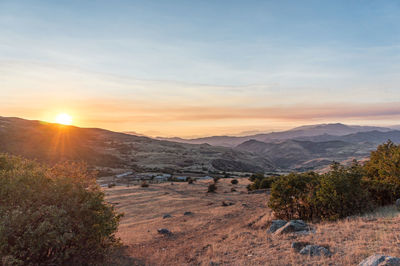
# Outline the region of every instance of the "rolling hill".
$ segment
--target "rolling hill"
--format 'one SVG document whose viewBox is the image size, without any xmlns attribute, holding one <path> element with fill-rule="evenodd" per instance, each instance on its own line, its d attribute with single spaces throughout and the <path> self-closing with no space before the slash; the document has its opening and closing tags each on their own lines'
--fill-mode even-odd
<svg viewBox="0 0 400 266">
<path fill-rule="evenodd" d="M 267 159 L 249 152 L 222 147 L 214 147 L 206 144 L 200 145 L 186 144 L 152 139 L 146 137 L 114 132 L 102 129 L 90 128 L 81 128 L 73 126 L 65 126 L 56 124 L 13 118 L 0 117 L 0 152 L 18 155 L 48 163 L 53 163 L 65 160 L 84 161 L 96 167 L 123 168 L 132 169 L 139 171 L 173 171 L 177 170 L 188 171 L 235 171 L 248 172 L 271 171 L 276 167 Z"/>
</svg>

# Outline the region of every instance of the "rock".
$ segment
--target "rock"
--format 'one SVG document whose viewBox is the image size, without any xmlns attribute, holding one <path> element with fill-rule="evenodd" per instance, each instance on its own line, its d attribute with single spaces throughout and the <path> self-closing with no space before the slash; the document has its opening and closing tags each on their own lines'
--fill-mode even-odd
<svg viewBox="0 0 400 266">
<path fill-rule="evenodd" d="M 305 232 L 310 231 L 310 229 L 308 225 L 302 220 L 291 220 L 277 230 L 276 230 L 274 234 L 283 234 L 297 232 L 301 232 L 301 233 Z"/>
<path fill-rule="evenodd" d="M 184 212 L 183 216 L 184 214 L 184 216 L 193 215 L 193 213 L 189 211 L 185 211 L 187 212 Z"/>
<path fill-rule="evenodd" d="M 360 266 L 399 266 L 400 264 L 400 258 L 382 255 L 380 254 L 375 254 L 363 260 L 359 265 Z"/>
<path fill-rule="evenodd" d="M 400 211 L 400 198 L 396 200 L 395 204 L 397 208 L 398 211 Z"/>
<path fill-rule="evenodd" d="M 235 204 L 232 202 L 228 202 L 222 201 L 222 206 L 230 206 Z"/>
<path fill-rule="evenodd" d="M 286 225 L 287 221 L 283 220 L 272 220 L 272 224 L 271 225 L 267 231 L 267 233 L 273 233 L 285 225 Z"/>
<path fill-rule="evenodd" d="M 331 252 L 326 248 L 321 246 L 315 245 L 308 245 L 301 249 L 299 253 L 303 255 L 316 256 L 324 255 L 325 256 L 331 256 Z"/>
<path fill-rule="evenodd" d="M 162 219 L 171 218 L 173 217 L 169 214 L 166 214 L 162 217 L 164 218 Z"/>
<path fill-rule="evenodd" d="M 299 252 L 305 247 L 308 245 L 312 244 L 308 242 L 298 241 L 300 242 L 293 242 L 291 246 L 293 250 L 294 249 L 297 252 Z"/>
<path fill-rule="evenodd" d="M 172 234 L 169 230 L 165 228 L 160 228 L 162 229 L 157 229 L 158 233 L 160 234 L 167 235 L 171 235 Z"/>
</svg>

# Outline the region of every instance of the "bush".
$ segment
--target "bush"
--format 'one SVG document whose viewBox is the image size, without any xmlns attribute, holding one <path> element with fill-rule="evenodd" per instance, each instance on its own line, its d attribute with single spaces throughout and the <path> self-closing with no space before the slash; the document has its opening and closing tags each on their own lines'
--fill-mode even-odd
<svg viewBox="0 0 400 266">
<path fill-rule="evenodd" d="M 252 174 L 249 178 L 249 180 L 253 182 L 257 180 L 262 180 L 264 178 L 264 174 L 262 173 L 254 173 L 256 174 Z"/>
<path fill-rule="evenodd" d="M 213 178 L 214 183 L 217 183 L 219 180 L 221 178 L 216 176 L 214 177 Z"/>
<path fill-rule="evenodd" d="M 231 182 L 231 184 L 236 185 L 240 182 L 236 179 L 232 179 Z"/>
<path fill-rule="evenodd" d="M 377 147 L 377 150 L 372 152 L 369 161 L 366 162 L 365 167 L 365 185 L 369 191 L 376 205 L 381 205 L 392 204 L 396 199 L 400 197 L 400 145 L 396 145 L 389 140 L 385 143 Z"/>
<path fill-rule="evenodd" d="M 208 189 L 208 191 L 206 192 L 211 193 L 215 193 L 217 189 L 217 187 L 215 183 L 211 184 L 209 184 Z"/>
<path fill-rule="evenodd" d="M 371 209 L 372 203 L 368 190 L 363 187 L 362 178 L 363 174 L 362 169 L 356 162 L 352 167 L 346 168 L 338 164 L 333 164 L 331 171 L 321 176 L 316 193 L 316 198 L 315 202 L 317 211 L 317 216 L 319 219 L 330 220 L 334 220 L 348 216 L 361 213 Z"/>
<path fill-rule="evenodd" d="M 193 184 L 194 180 L 190 178 L 188 178 L 188 184 Z"/>
<path fill-rule="evenodd" d="M 270 200 L 268 204 L 278 218 L 287 219 L 309 219 L 313 217 L 315 211 L 316 213 L 315 207 L 312 203 L 315 198 L 315 190 L 318 184 L 319 175 L 313 172 L 307 173 L 292 173 L 282 177 L 272 184 Z"/>
<path fill-rule="evenodd" d="M 277 217 L 284 219 L 326 220 L 334 220 L 351 215 L 358 214 L 371 209 L 373 205 L 370 195 L 364 184 L 362 179 L 363 175 L 362 167 L 356 163 L 347 168 L 335 163 L 334 163 L 328 173 L 320 175 L 316 173 L 291 174 L 280 178 L 272 184 L 271 197 L 269 205 L 275 213 Z"/>
<path fill-rule="evenodd" d="M 146 188 L 144 187 L 149 187 L 149 184 L 145 181 L 144 180 L 141 184 L 141 187 Z"/>
<path fill-rule="evenodd" d="M 106 204 L 104 200 L 104 194 L 99 188 L 94 178 L 94 174 L 87 171 L 84 165 L 72 163 L 61 164 L 51 168 L 40 165 L 34 162 L 15 157 L 0 155 L 0 256 L 3 264 L 24 265 L 83 265 L 100 263 L 119 242 L 115 235 L 120 217 L 111 205 Z"/>
<path fill-rule="evenodd" d="M 298 218 L 312 220 L 333 220 L 361 213 L 370 210 L 375 207 L 394 203 L 395 200 L 400 197 L 400 145 L 397 146 L 390 141 L 377 147 L 376 151 L 371 152 L 370 160 L 362 167 L 356 160 L 350 167 L 344 167 L 337 163 L 332 164 L 330 172 L 320 175 L 315 173 L 291 174 L 281 177 L 272 183 L 271 195 L 269 205 L 275 213 L 277 217 L 287 219 L 293 219 Z M 250 185 L 249 189 L 262 187 L 263 180 L 257 176 L 253 177 L 254 183 Z"/>
<path fill-rule="evenodd" d="M 279 178 L 275 176 L 270 176 L 268 177 L 264 177 L 261 179 L 254 179 L 254 182 L 248 186 L 248 189 L 251 190 L 263 189 L 267 189 L 271 188 L 272 183 L 276 181 Z"/>
</svg>

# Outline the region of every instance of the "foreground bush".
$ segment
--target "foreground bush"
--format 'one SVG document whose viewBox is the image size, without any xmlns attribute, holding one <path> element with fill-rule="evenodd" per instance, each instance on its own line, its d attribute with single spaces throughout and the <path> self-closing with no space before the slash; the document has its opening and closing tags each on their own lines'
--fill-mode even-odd
<svg viewBox="0 0 400 266">
<path fill-rule="evenodd" d="M 111 206 L 104 202 L 104 195 L 96 184 L 93 174 L 88 172 L 85 167 L 79 164 L 63 164 L 50 168 L 41 166 L 34 162 L 4 155 L 0 155 L 0 256 L 3 264 L 22 265 L 87 265 L 101 262 L 112 248 L 119 244 L 118 240 L 115 235 L 120 217 Z"/>
<path fill-rule="evenodd" d="M 315 200 L 316 188 L 319 182 L 319 175 L 315 173 L 311 172 L 309 173 L 292 173 L 288 175 L 280 177 L 277 181 L 272 184 L 270 200 L 268 204 L 278 218 L 287 219 L 310 219 L 315 216 L 317 211 L 314 202 Z"/>
<path fill-rule="evenodd" d="M 345 167 L 335 163 L 332 166 L 330 171 L 324 174 L 308 173 L 293 173 L 279 178 L 272 183 L 271 195 L 269 205 L 272 209 L 277 217 L 285 219 L 293 219 L 297 218 L 311 220 L 334 220 L 368 211 L 375 207 L 382 206 L 388 204 L 393 204 L 396 199 L 400 197 L 400 146 L 389 141 L 377 147 L 377 150 L 372 152 L 370 159 L 363 166 L 354 161 L 350 167 Z M 255 177 L 250 187 L 260 187 L 263 179 Z"/>
<path fill-rule="evenodd" d="M 400 198 L 400 145 L 395 145 L 393 142 L 389 141 L 377 147 L 377 150 L 372 152 L 369 161 L 367 161 L 364 167 L 365 173 L 365 181 L 376 205 L 384 205 L 393 203 L 398 198 Z"/>
</svg>

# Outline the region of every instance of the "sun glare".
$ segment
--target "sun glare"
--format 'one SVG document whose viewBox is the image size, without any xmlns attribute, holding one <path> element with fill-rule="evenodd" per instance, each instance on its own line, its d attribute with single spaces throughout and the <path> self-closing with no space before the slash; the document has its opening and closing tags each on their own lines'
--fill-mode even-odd
<svg viewBox="0 0 400 266">
<path fill-rule="evenodd" d="M 71 125 L 72 123 L 72 117 L 69 115 L 65 113 L 60 113 L 62 114 L 58 114 L 55 119 L 56 123 L 64 125 Z"/>
</svg>

